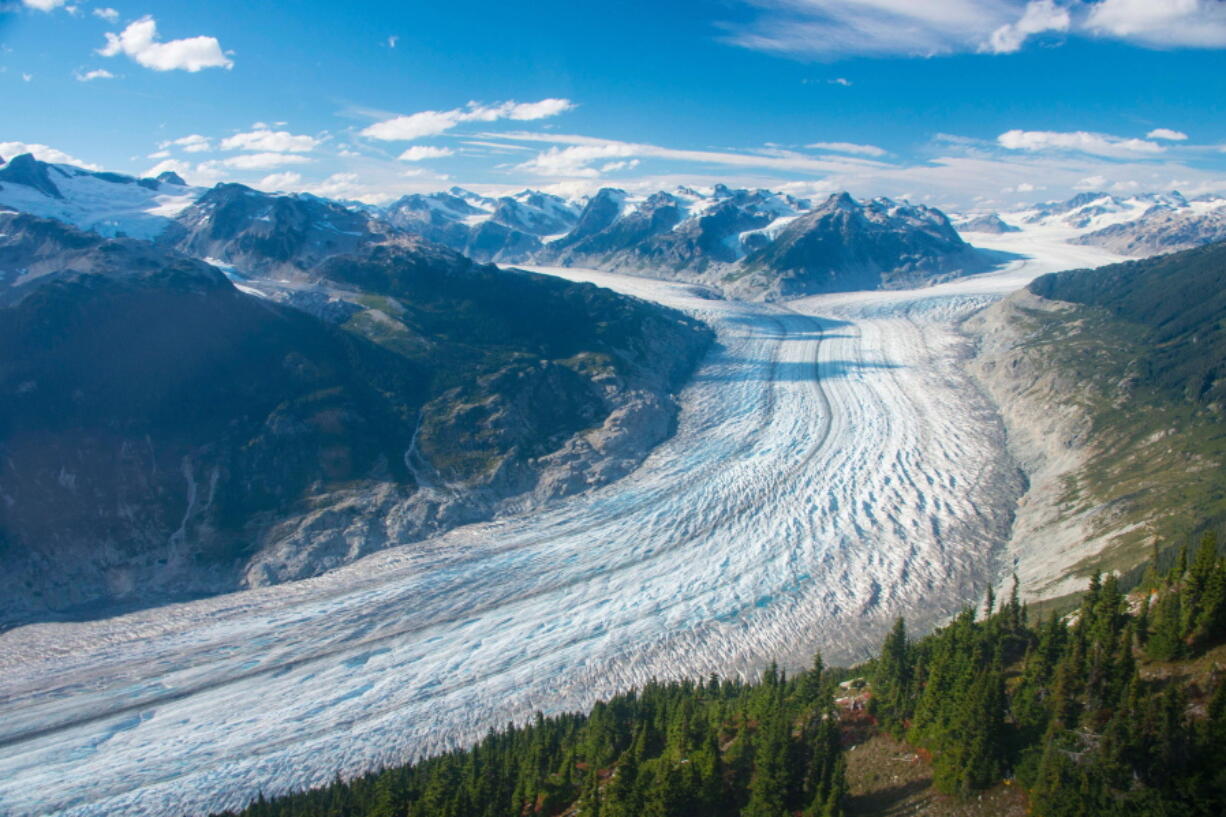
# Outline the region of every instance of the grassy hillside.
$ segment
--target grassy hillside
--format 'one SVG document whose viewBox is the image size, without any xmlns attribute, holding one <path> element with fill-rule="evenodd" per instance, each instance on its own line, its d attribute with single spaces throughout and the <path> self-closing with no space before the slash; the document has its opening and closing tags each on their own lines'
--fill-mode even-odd
<svg viewBox="0 0 1226 817">
<path fill-rule="evenodd" d="M 1111 528 L 1107 550 L 1083 561 L 1074 571 L 1084 579 L 1097 570 L 1128 571 L 1146 560 L 1156 541 L 1164 549 L 1175 549 L 1206 529 L 1226 528 L 1226 415 L 1226 243 L 1184 252 L 1092 270 L 1078 270 L 1041 276 L 1028 287 L 1034 295 L 1072 305 L 1064 310 L 1021 309 L 1026 339 L 1019 352 L 1060 373 L 1069 389 L 1053 398 L 1079 405 L 1088 419 L 1086 466 L 1067 476 L 1062 504 L 1075 509 L 1102 509 L 1101 521 Z"/>
</svg>

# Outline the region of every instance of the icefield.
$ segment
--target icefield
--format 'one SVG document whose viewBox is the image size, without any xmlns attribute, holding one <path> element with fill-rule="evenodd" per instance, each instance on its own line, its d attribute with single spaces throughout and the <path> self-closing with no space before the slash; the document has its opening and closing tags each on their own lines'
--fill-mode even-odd
<svg viewBox="0 0 1226 817">
<path fill-rule="evenodd" d="M 541 512 L 465 527 L 425 542 L 385 551 L 316 579 L 148 610 L 96 622 L 29 625 L 0 635 L 0 816 L 205 814 L 273 794 L 469 743 L 490 728 L 545 712 L 585 709 L 595 700 L 651 679 L 739 673 L 751 678 L 772 658 L 791 668 L 808 664 L 816 648 L 834 663 L 865 658 L 900 612 L 918 629 L 935 624 L 978 595 L 1004 566 L 993 561 L 1008 533 L 1022 478 L 1004 452 L 1004 434 L 993 408 L 962 371 L 967 345 L 955 322 L 1043 272 L 1116 260 L 1099 250 L 1034 236 L 1003 236 L 993 245 L 1030 255 L 1001 271 L 920 290 L 837 294 L 777 305 L 718 301 L 687 285 L 573 269 L 551 271 L 678 307 L 711 323 L 720 340 L 685 391 L 678 431 L 629 476 L 607 487 L 558 502 Z"/>
</svg>

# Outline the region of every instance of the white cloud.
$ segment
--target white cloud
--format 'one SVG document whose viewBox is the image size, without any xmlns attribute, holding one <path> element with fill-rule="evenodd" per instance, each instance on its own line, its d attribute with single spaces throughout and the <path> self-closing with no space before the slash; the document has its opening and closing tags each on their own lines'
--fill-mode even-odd
<svg viewBox="0 0 1226 817">
<path fill-rule="evenodd" d="M 286 165 L 310 163 L 312 159 L 296 154 L 271 152 L 243 154 L 222 160 L 216 160 L 211 164 L 242 170 L 257 170 L 272 169 Z"/>
<path fill-rule="evenodd" d="M 171 155 L 170 151 L 166 150 L 160 150 L 153 153 L 148 154 L 146 158 L 153 159 L 162 159 L 169 158 Z"/>
<path fill-rule="evenodd" d="M 806 148 L 878 157 L 886 155 L 886 151 L 879 147 L 872 145 L 841 142 L 819 142 L 806 145 Z"/>
<path fill-rule="evenodd" d="M 392 49 L 396 48 L 399 39 L 399 35 L 393 35 L 388 37 L 386 43 L 388 47 Z"/>
<path fill-rule="evenodd" d="M 256 129 L 250 132 L 236 134 L 221 141 L 221 148 L 225 150 L 240 150 L 296 153 L 309 152 L 319 145 L 319 139 L 306 135 L 297 135 L 284 131 L 274 131 L 257 122 Z"/>
<path fill-rule="evenodd" d="M 92 11 L 93 15 L 108 22 L 115 23 L 119 17 L 119 12 L 113 8 L 106 7 L 104 8 L 96 8 Z"/>
<path fill-rule="evenodd" d="M 600 173 L 608 173 L 636 168 L 641 162 L 637 159 L 632 160 L 626 160 L 606 163 L 600 167 Z"/>
<path fill-rule="evenodd" d="M 293 190 L 301 184 L 303 178 L 300 174 L 293 172 L 283 172 L 267 175 L 253 186 L 258 188 L 270 191 L 284 191 Z"/>
<path fill-rule="evenodd" d="M 843 77 L 839 77 L 828 81 L 828 84 L 832 84 L 837 85 L 844 87 L 850 87 L 854 84 L 848 79 Z"/>
<path fill-rule="evenodd" d="M 579 178 L 595 178 L 600 172 L 592 165 L 601 160 L 617 159 L 648 158 L 716 165 L 815 174 L 846 171 L 856 167 L 880 165 L 867 159 L 839 157 L 814 157 L 778 150 L 743 153 L 723 151 L 674 149 L 656 145 L 632 143 L 582 136 L 524 132 L 504 132 L 496 135 L 502 139 L 550 143 L 554 145 L 532 159 L 517 166 L 519 170 L 543 176 Z"/>
<path fill-rule="evenodd" d="M 45 12 L 49 12 L 64 5 L 67 0 L 23 0 L 23 3 L 26 7 Z"/>
<path fill-rule="evenodd" d="M 908 55 L 925 56 L 977 49 L 1000 27 L 1017 22 L 1024 14 L 1023 4 L 1015 0 L 841 0 L 748 0 L 761 11 L 748 26 L 733 28 L 729 39 L 735 44 L 758 50 L 835 57 L 854 55 Z"/>
<path fill-rule="evenodd" d="M 1109 181 L 1105 176 L 1099 175 L 1095 175 L 1081 179 L 1074 185 L 1074 189 L 1083 190 L 1100 190 L 1107 186 Z"/>
<path fill-rule="evenodd" d="M 1147 133 L 1146 139 L 1159 139 L 1173 141 L 1185 141 L 1189 138 L 1187 134 L 1179 131 L 1165 128 L 1156 128 Z"/>
<path fill-rule="evenodd" d="M 173 172 L 181 176 L 188 174 L 192 171 L 192 166 L 187 162 L 175 159 L 169 159 L 159 162 L 144 172 L 144 177 L 155 177 L 164 172 Z"/>
<path fill-rule="evenodd" d="M 453 149 L 429 146 L 415 145 L 405 150 L 398 158 L 402 161 L 411 161 L 413 162 L 446 157 L 454 154 Z"/>
<path fill-rule="evenodd" d="M 373 124 L 362 131 L 362 135 L 385 141 L 411 140 L 443 133 L 464 122 L 489 122 L 506 119 L 523 121 L 534 120 L 555 116 L 574 108 L 575 104 L 568 99 L 548 98 L 532 103 L 521 103 L 509 101 L 486 106 L 473 102 L 462 108 L 445 111 L 423 111 L 409 115 L 398 116 Z"/>
<path fill-rule="evenodd" d="M 380 189 L 363 182 L 359 173 L 342 172 L 333 174 L 320 183 L 306 186 L 303 191 L 322 197 L 346 200 L 356 200 L 374 204 L 384 203 L 396 197 L 395 193 Z"/>
<path fill-rule="evenodd" d="M 1165 150 L 1162 146 L 1150 141 L 1131 139 L 1083 131 L 1067 132 L 1010 130 L 998 136 L 997 141 L 1001 146 L 1011 150 L 1040 151 L 1074 151 L 1108 157 L 1122 158 L 1158 154 Z"/>
<path fill-rule="evenodd" d="M 23 72 L 21 75 L 23 81 L 29 83 L 33 78 L 33 74 Z"/>
<path fill-rule="evenodd" d="M 113 79 L 115 75 L 104 69 L 94 69 L 83 73 L 78 72 L 74 75 L 78 81 L 87 82 L 97 79 Z"/>
<path fill-rule="evenodd" d="M 929 57 L 944 54 L 974 52 L 1011 53 L 1021 49 L 1029 37 L 1053 30 L 1086 37 L 1118 39 L 1153 48 L 1192 47 L 1215 48 L 1226 46 L 1226 2 L 1216 0 L 968 0 L 740 0 L 756 12 L 748 23 L 726 24 L 728 41 L 750 49 L 831 59 L 856 55 Z"/>
<path fill-rule="evenodd" d="M 184 152 L 192 153 L 207 152 L 212 149 L 211 141 L 205 136 L 198 134 L 192 134 L 172 140 L 166 141 L 159 143 L 158 148 L 163 149 L 174 147 L 182 148 Z"/>
<path fill-rule="evenodd" d="M 1100 35 L 1135 41 L 1158 48 L 1185 47 L 1219 48 L 1226 46 L 1226 4 L 1218 0 L 1103 0 L 1091 6 L 1086 24 L 1089 30 Z"/>
<path fill-rule="evenodd" d="M 225 55 L 216 37 L 200 36 L 163 42 L 157 42 L 156 20 L 151 16 L 146 16 L 130 24 L 119 35 L 106 33 L 107 44 L 97 53 L 109 57 L 124 54 L 143 66 L 159 71 L 184 70 L 194 73 L 206 68 L 216 67 L 233 68 L 233 62 Z"/>
<path fill-rule="evenodd" d="M 82 160 L 64 152 L 46 145 L 35 143 L 27 143 L 16 141 L 0 142 L 0 156 L 7 161 L 17 155 L 29 153 L 41 161 L 60 164 L 69 164 L 91 170 L 102 170 L 101 166 Z"/>
<path fill-rule="evenodd" d="M 1070 26 L 1070 16 L 1068 10 L 1057 5 L 1051 0 L 1031 0 L 1027 5 L 1021 18 L 1015 22 L 1006 24 L 993 31 L 984 49 L 996 53 L 1012 53 L 1018 51 L 1030 36 L 1049 31 L 1066 32 Z"/>
</svg>

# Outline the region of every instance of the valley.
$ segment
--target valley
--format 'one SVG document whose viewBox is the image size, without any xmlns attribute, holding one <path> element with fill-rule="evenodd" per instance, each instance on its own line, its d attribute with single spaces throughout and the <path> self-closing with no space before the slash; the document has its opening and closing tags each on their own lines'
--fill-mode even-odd
<svg viewBox="0 0 1226 817">
<path fill-rule="evenodd" d="M 696 677 L 715 671 L 752 673 L 772 657 L 800 666 L 818 646 L 836 663 L 864 658 L 901 611 L 917 629 L 937 624 L 1011 567 L 998 562 L 1024 482 L 1007 454 L 1000 420 L 965 368 L 970 343 L 956 328 L 960 319 L 1045 272 L 1117 260 L 1104 250 L 1031 233 L 976 237 L 976 245 L 1028 256 L 998 271 L 921 289 L 819 295 L 782 305 L 719 300 L 700 286 L 576 269 L 541 270 L 678 308 L 715 328 L 718 342 L 682 393 L 679 426 L 633 473 L 610 486 L 551 503 L 527 516 L 510 513 L 402 548 L 390 548 L 315 578 L 85 623 L 41 623 L 0 634 L 0 799 L 13 815 L 199 812 L 241 805 L 261 792 L 268 795 L 468 743 L 493 726 L 572 709 L 654 677 Z"/>
</svg>

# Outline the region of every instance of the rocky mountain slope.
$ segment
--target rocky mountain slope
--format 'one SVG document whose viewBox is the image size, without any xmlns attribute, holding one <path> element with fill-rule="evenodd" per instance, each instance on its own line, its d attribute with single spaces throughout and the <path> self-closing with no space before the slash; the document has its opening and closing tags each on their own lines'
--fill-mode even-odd
<svg viewBox="0 0 1226 817">
<path fill-rule="evenodd" d="M 932 208 L 896 203 L 884 197 L 861 203 L 845 193 L 833 196 L 809 212 L 791 221 L 772 241 L 748 254 L 738 275 L 739 286 L 789 296 L 822 292 L 911 287 L 986 270 L 1001 262 L 1001 257 L 976 249 L 963 241 L 944 214 Z"/>
<path fill-rule="evenodd" d="M 244 276 L 311 280 L 310 271 L 327 258 L 340 254 L 356 252 L 370 246 L 397 242 L 415 247 L 422 242 L 361 210 L 306 194 L 280 195 L 263 193 L 239 184 L 220 184 L 206 192 L 178 214 L 157 237 L 155 242 L 200 259 L 213 259 L 242 271 Z"/>
<path fill-rule="evenodd" d="M 610 187 L 574 201 L 532 190 L 492 199 L 457 187 L 445 192 L 405 196 L 384 208 L 331 201 L 306 194 L 267 194 L 238 184 L 221 184 L 209 190 L 184 187 L 177 178 L 135 179 L 40 162 L 27 155 L 15 158 L 0 173 L 0 204 L 25 212 L 57 218 L 103 234 L 148 237 L 198 258 L 218 260 L 245 276 L 310 280 L 310 270 L 327 257 L 379 244 L 408 244 L 422 238 L 484 262 L 593 267 L 614 271 L 669 276 L 724 288 L 741 297 L 782 297 L 834 290 L 917 285 L 987 269 L 1003 259 L 967 245 L 940 210 L 881 199 L 858 201 L 843 192 L 819 203 L 768 190 L 735 190 L 719 184 L 709 191 L 680 188 L 639 197 Z"/>
<path fill-rule="evenodd" d="M 0 622 L 128 602 L 139 605 L 309 576 L 390 544 L 405 543 L 442 529 L 600 484 L 630 471 L 671 429 L 677 411 L 673 396 L 711 340 L 707 330 L 682 315 L 587 285 L 482 266 L 439 247 L 384 244 L 329 258 L 317 275 L 327 283 L 304 291 L 271 289 L 263 298 L 239 290 L 217 268 L 145 241 L 106 238 L 26 214 L 0 213 L 0 558 Z M 316 315 L 276 301 L 318 300 Z"/>
<path fill-rule="evenodd" d="M 1099 246 L 1124 255 L 1145 256 L 1191 248 L 1205 244 L 1226 240 L 1226 203 L 1218 200 L 1202 201 L 1179 210 L 1157 206 L 1149 209 L 1136 219 L 1107 226 L 1075 239 L 1075 243 Z"/>
<path fill-rule="evenodd" d="M 1145 559 L 1155 543 L 1164 548 L 1179 545 L 1188 533 L 1226 521 L 1226 502 L 1219 477 L 1226 462 L 1226 439 L 1221 415 L 1226 402 L 1226 243 L 1197 249 L 1093 270 L 1079 270 L 1042 276 L 1026 288 L 967 322 L 967 328 L 981 340 L 974 368 L 1004 414 L 1012 451 L 1029 476 L 1031 486 L 1019 506 L 1010 545 L 1023 584 L 1036 596 L 1051 598 L 1075 591 L 1094 568 L 1128 570 Z"/>
</svg>

